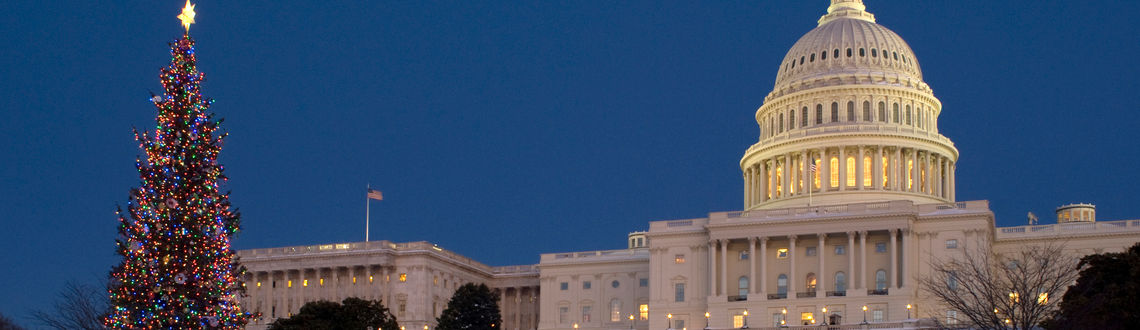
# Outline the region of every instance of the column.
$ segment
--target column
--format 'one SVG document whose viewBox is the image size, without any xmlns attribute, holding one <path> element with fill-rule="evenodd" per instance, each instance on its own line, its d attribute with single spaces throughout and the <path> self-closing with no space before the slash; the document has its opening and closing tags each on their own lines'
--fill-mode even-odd
<svg viewBox="0 0 1140 330">
<path fill-rule="evenodd" d="M 956 168 L 956 163 L 951 161 L 950 165 L 949 175 L 950 173 L 950 193 L 949 198 L 952 202 L 956 200 L 956 186 L 955 182 L 956 174 L 955 172 Z"/>
<path fill-rule="evenodd" d="M 901 229 L 902 241 L 902 248 L 900 252 L 902 256 L 902 262 L 900 266 L 901 282 L 900 287 L 910 287 L 909 280 L 911 278 L 908 273 L 911 269 L 910 264 L 911 259 L 910 254 L 911 249 L 916 249 L 910 245 L 910 238 L 911 232 L 908 228 Z"/>
<path fill-rule="evenodd" d="M 709 296 L 716 296 L 717 292 L 716 287 L 716 248 L 717 248 L 715 240 L 710 240 L 708 244 L 708 250 L 709 254 L 708 263 L 709 263 L 708 270 L 708 281 L 709 285 L 708 288 Z"/>
<path fill-rule="evenodd" d="M 856 161 L 856 186 L 855 184 L 857 190 L 864 190 L 864 176 L 865 170 L 864 157 L 864 146 L 860 145 L 858 151 L 858 157 Z"/>
<path fill-rule="evenodd" d="M 792 156 L 790 153 L 784 156 L 783 172 L 783 176 L 782 181 L 784 187 L 782 196 L 786 197 L 792 195 L 792 187 L 791 178 L 795 178 L 791 175 L 792 173 Z"/>
<path fill-rule="evenodd" d="M 751 182 L 752 168 L 746 168 L 744 172 L 743 178 L 744 186 L 744 205 L 745 209 L 751 206 L 750 200 L 751 194 Z"/>
<path fill-rule="evenodd" d="M 759 178 L 757 182 L 759 188 L 757 192 L 758 196 L 754 199 L 757 203 L 761 203 L 767 200 L 768 183 L 767 164 L 767 160 L 762 160 L 758 163 L 759 173 L 760 173 Z"/>
<path fill-rule="evenodd" d="M 897 288 L 898 286 L 897 276 L 898 270 L 898 260 L 897 243 L 898 229 L 889 229 L 890 240 L 890 256 L 891 260 L 890 267 L 890 288 Z"/>
<path fill-rule="evenodd" d="M 790 263 L 790 269 L 788 273 L 788 299 L 794 299 L 797 291 L 795 284 L 796 283 L 795 279 L 799 276 L 796 270 L 796 235 L 788 235 L 789 243 L 789 251 L 788 251 Z"/>
<path fill-rule="evenodd" d="M 816 297 L 826 297 L 826 284 L 825 279 L 829 277 L 826 276 L 824 259 L 826 248 L 826 234 L 821 232 L 818 237 L 819 242 L 817 247 L 818 267 L 817 278 Z"/>
<path fill-rule="evenodd" d="M 840 191 L 847 190 L 846 182 L 846 178 L 848 174 L 846 166 L 846 154 L 845 147 L 841 146 L 839 149 L 838 168 L 839 177 L 838 186 Z"/>
<path fill-rule="evenodd" d="M 775 158 L 765 161 L 768 165 L 768 173 L 767 177 L 768 181 L 766 198 L 773 199 L 777 197 L 776 192 L 776 183 L 777 163 Z"/>
<path fill-rule="evenodd" d="M 341 288 L 339 272 L 339 267 L 335 267 L 333 270 L 334 294 L 335 300 L 343 300 L 344 295 L 341 292 Z"/>
<path fill-rule="evenodd" d="M 748 238 L 749 246 L 749 265 L 750 263 L 749 272 L 749 281 L 750 287 L 748 294 L 750 294 L 758 291 L 755 288 L 757 283 L 755 269 L 756 271 L 756 266 L 755 262 L 756 258 L 755 249 L 756 238 L 751 236 Z"/>
<path fill-rule="evenodd" d="M 725 240 L 721 240 L 721 266 L 720 273 L 721 277 L 720 288 L 721 294 L 726 295 L 728 294 L 727 287 L 727 247 L 730 241 L 727 239 L 723 239 Z"/>
<path fill-rule="evenodd" d="M 515 288 L 515 296 L 514 325 L 515 329 L 521 329 L 521 288 Z M 436 315 L 431 316 L 435 317 Z"/>
<path fill-rule="evenodd" d="M 808 173 L 810 170 L 810 165 L 808 162 L 809 157 L 808 156 L 809 150 L 802 150 L 800 156 L 800 166 L 796 168 L 802 168 L 799 174 L 802 183 L 803 184 L 799 185 L 798 192 L 801 194 L 808 194 L 806 189 L 810 189 L 809 183 L 809 177 Z"/>
<path fill-rule="evenodd" d="M 820 170 L 820 174 L 818 178 L 820 182 L 819 192 L 825 192 L 829 188 L 830 172 L 830 155 L 827 154 L 826 149 L 821 149 L 820 154 L 820 162 L 819 166 Z"/>
<path fill-rule="evenodd" d="M 383 301 L 387 304 L 391 304 L 392 294 L 390 279 L 390 275 L 389 268 L 385 266 L 381 268 L 382 276 L 381 281 L 382 279 L 383 292 L 382 290 Z"/>
<path fill-rule="evenodd" d="M 854 256 L 855 250 L 855 232 L 851 231 L 846 232 L 848 240 L 847 250 L 848 260 L 848 267 L 846 289 L 845 295 L 850 296 L 850 293 L 855 286 L 854 284 L 855 278 Z"/>
<path fill-rule="evenodd" d="M 762 295 L 763 299 L 767 299 L 766 292 L 766 278 L 768 278 L 767 268 L 767 252 L 766 248 L 768 237 L 760 237 L 759 241 L 760 247 L 760 279 L 759 283 L 760 283 L 759 291 Z"/>
<path fill-rule="evenodd" d="M 866 290 L 866 272 L 867 254 L 866 249 L 867 231 L 859 231 L 860 241 L 860 272 L 859 276 L 860 282 L 860 290 Z"/>
</svg>

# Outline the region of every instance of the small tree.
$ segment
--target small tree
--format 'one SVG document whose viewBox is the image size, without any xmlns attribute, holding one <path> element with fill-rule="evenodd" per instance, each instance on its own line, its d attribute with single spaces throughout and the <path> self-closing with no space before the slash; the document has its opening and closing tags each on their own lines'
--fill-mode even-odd
<svg viewBox="0 0 1140 330">
<path fill-rule="evenodd" d="M 1136 308 L 1140 301 L 1140 242 L 1121 253 L 1108 253 L 1089 255 L 1082 258 L 1076 270 L 1080 269 L 1079 276 L 1075 284 L 1069 287 L 1060 303 L 1059 310 L 1055 318 L 1046 323 L 1046 327 L 1052 329 L 1068 329 L 1083 328 L 1107 330 L 1112 329 L 1134 329 L 1140 322 L 1140 311 Z"/>
<path fill-rule="evenodd" d="M 971 328 L 984 329 L 1032 329 L 1038 327 L 1057 309 L 1058 299 L 1065 289 L 1077 276 L 1073 269 L 1076 265 L 1076 259 L 1063 253 L 1062 246 L 1055 244 L 1047 244 L 1036 246 L 1027 246 L 1018 251 L 1004 255 L 995 255 L 989 252 L 979 250 L 973 251 L 967 250 L 959 257 L 946 260 L 935 260 L 931 262 L 932 274 L 919 280 L 924 291 L 946 307 L 957 312 Z"/>
<path fill-rule="evenodd" d="M 103 319 L 109 314 L 109 299 L 104 290 L 91 286 L 67 281 L 63 290 L 59 293 L 55 302 L 50 310 L 37 310 L 32 313 L 32 319 L 41 326 L 56 329 L 68 329 L 97 330 L 105 329 L 102 323 Z"/>
<path fill-rule="evenodd" d="M 323 301 L 309 302 L 302 306 L 297 314 L 291 317 L 278 319 L 269 325 L 268 329 L 281 330 L 295 330 L 307 329 L 320 330 L 324 329 L 333 330 L 361 330 L 370 329 L 379 330 L 383 329 L 394 330 L 399 328 L 395 318 L 385 306 L 379 301 L 354 298 L 347 298 L 341 303 Z"/>
<path fill-rule="evenodd" d="M 459 287 L 448 303 L 446 308 L 437 319 L 438 325 L 437 330 L 496 330 L 500 329 L 502 321 L 499 307 L 495 296 L 485 284 L 477 284 L 469 283 Z"/>
</svg>

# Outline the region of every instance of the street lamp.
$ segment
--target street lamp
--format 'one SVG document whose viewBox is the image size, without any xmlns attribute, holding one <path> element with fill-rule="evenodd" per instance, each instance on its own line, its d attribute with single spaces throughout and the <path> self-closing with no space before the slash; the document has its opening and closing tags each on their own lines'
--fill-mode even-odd
<svg viewBox="0 0 1140 330">
<path fill-rule="evenodd" d="M 579 327 L 578 323 L 573 323 L 573 329 L 577 330 Z"/>
<path fill-rule="evenodd" d="M 781 312 L 782 312 L 782 315 L 780 323 L 780 327 L 787 327 L 787 321 L 786 323 L 787 317 L 787 309 L 785 308 L 783 308 Z"/>
<path fill-rule="evenodd" d="M 907 304 L 906 307 L 908 315 L 907 319 L 911 319 L 911 312 L 912 306 L 911 304 Z"/>
<path fill-rule="evenodd" d="M 634 329 L 634 315 L 632 314 L 630 314 L 628 318 L 629 319 L 631 323 L 630 328 L 632 330 Z"/>
<path fill-rule="evenodd" d="M 827 324 L 828 315 L 827 314 L 827 308 L 825 307 L 824 306 L 821 310 L 822 313 L 821 326 L 826 326 Z"/>
<path fill-rule="evenodd" d="M 864 305 L 862 306 L 863 316 L 863 320 L 862 324 L 868 324 L 866 317 L 866 313 L 867 309 L 868 309 L 866 305 Z"/>
<path fill-rule="evenodd" d="M 709 323 L 710 313 L 706 311 L 705 315 L 706 321 L 706 327 L 703 329 L 709 329 Z"/>
<path fill-rule="evenodd" d="M 749 328 L 747 323 L 748 311 L 746 308 L 743 312 L 743 323 L 741 329 L 747 329 Z"/>
<path fill-rule="evenodd" d="M 666 317 L 667 317 L 667 329 L 672 329 L 672 325 L 671 320 L 673 317 L 674 316 L 670 313 L 668 313 Z"/>
</svg>

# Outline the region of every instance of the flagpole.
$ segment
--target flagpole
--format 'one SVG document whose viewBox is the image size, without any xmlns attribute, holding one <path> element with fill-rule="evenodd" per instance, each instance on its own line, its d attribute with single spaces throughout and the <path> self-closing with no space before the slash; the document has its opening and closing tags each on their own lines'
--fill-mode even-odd
<svg viewBox="0 0 1140 330">
<path fill-rule="evenodd" d="M 366 233 L 365 242 L 369 241 L 370 211 L 370 199 L 371 199 L 366 193 Z M 370 190 L 370 184 L 368 184 L 366 188 Z"/>
</svg>

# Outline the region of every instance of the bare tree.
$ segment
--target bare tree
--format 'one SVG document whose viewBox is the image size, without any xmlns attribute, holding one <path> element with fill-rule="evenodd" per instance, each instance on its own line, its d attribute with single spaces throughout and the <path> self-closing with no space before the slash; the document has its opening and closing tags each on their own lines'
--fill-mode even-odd
<svg viewBox="0 0 1140 330">
<path fill-rule="evenodd" d="M 24 329 L 19 326 L 13 321 L 4 315 L 0 313 L 0 330 L 20 330 Z"/>
<path fill-rule="evenodd" d="M 931 262 L 932 274 L 919 280 L 924 291 L 947 308 L 956 312 L 964 324 L 959 325 L 980 329 L 1036 329 L 1058 309 L 1058 301 L 1069 285 L 1075 281 L 1078 275 L 1074 270 L 1078 259 L 1064 253 L 1062 244 L 1048 243 L 1040 245 L 1029 245 L 1015 252 L 999 255 L 980 249 L 974 250 L 964 249 L 962 255 L 943 260 L 935 259 Z"/>
<path fill-rule="evenodd" d="M 107 314 L 109 306 L 109 299 L 107 293 L 97 287 L 68 281 L 58 296 L 51 310 L 35 310 L 30 317 L 38 324 L 52 329 L 80 329 L 87 330 L 104 329 L 102 322 L 103 318 Z"/>
</svg>

